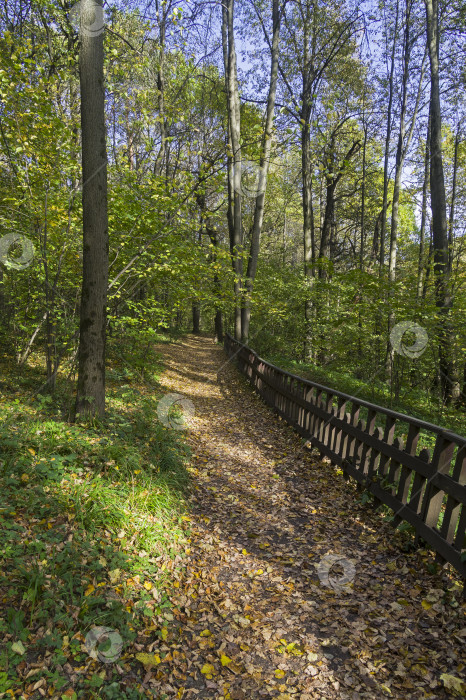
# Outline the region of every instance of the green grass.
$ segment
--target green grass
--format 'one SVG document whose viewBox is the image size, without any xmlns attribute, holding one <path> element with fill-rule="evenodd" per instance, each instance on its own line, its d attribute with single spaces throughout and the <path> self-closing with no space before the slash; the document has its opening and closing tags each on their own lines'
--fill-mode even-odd
<svg viewBox="0 0 466 700">
<path fill-rule="evenodd" d="M 292 360 L 281 355 L 266 357 L 270 362 L 292 373 L 328 387 L 358 398 L 443 427 L 461 435 L 466 435 L 466 412 L 464 408 L 454 408 L 442 407 L 440 410 L 438 405 L 426 391 L 413 387 L 408 383 L 404 386 L 399 399 L 395 400 L 391 394 L 389 386 L 376 378 L 369 380 L 359 379 L 352 372 L 334 368 L 323 368 L 313 364 Z"/>
<path fill-rule="evenodd" d="M 44 380 L 40 364 L 20 370 L 5 359 L 1 364 L 2 390 L 0 410 L 0 693 L 25 691 L 30 684 L 17 670 L 24 659 L 44 665 L 32 680 L 45 680 L 44 688 L 57 698 L 71 686 L 63 666 L 83 667 L 91 661 L 82 643 L 92 626 L 107 626 L 118 631 L 124 644 L 120 663 L 131 656 L 131 644 L 150 626 L 152 636 L 167 635 L 171 570 L 175 557 L 182 554 L 186 534 L 183 519 L 189 453 L 181 433 L 162 426 L 157 419 L 157 402 L 163 393 L 156 382 L 162 366 L 150 346 L 137 345 L 129 338 L 110 347 L 106 420 L 73 424 L 66 421 L 72 399 L 68 382 L 60 376 L 54 396 L 34 394 Z M 115 664 L 100 665 L 92 660 L 89 673 L 83 673 L 73 687 L 77 697 L 141 697 L 134 671 L 123 677 L 114 671 Z"/>
</svg>

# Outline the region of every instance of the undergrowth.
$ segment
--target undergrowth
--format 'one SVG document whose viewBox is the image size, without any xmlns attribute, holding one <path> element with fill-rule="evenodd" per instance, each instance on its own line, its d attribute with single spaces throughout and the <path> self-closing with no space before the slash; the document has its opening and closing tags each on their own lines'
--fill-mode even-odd
<svg viewBox="0 0 466 700">
<path fill-rule="evenodd" d="M 157 385 L 161 367 L 150 343 L 142 344 L 120 338 L 110 346 L 106 420 L 72 424 L 67 419 L 73 398 L 66 377 L 59 375 L 54 395 L 35 393 L 43 383 L 43 370 L 39 359 L 20 369 L 5 357 L 1 358 L 0 449 L 0 695 L 14 696 L 23 690 L 25 698 L 40 697 L 45 688 L 49 697 L 139 698 L 144 669 L 133 657 L 132 646 L 138 635 L 167 638 L 171 618 L 168 594 L 174 571 L 182 565 L 184 493 L 187 480 L 186 464 L 189 454 L 181 433 L 162 426 L 157 417 L 157 402 L 163 393 Z M 106 626 L 116 631 L 124 644 L 117 663 L 101 665 L 91 657 L 84 643 L 87 635 L 94 626 Z M 31 679 L 21 676 L 25 660 L 37 666 Z"/>
</svg>

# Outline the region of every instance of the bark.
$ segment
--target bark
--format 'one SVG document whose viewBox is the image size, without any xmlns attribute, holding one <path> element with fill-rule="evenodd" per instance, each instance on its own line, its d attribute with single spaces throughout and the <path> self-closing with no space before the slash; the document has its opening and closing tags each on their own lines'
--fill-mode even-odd
<svg viewBox="0 0 466 700">
<path fill-rule="evenodd" d="M 384 175 L 383 192 L 382 215 L 380 233 L 379 264 L 381 273 L 383 268 L 385 256 L 385 243 L 387 219 L 388 183 L 388 175 L 390 148 L 390 142 L 393 100 L 395 60 L 396 42 L 398 30 L 399 8 L 399 2 L 397 0 L 393 40 L 391 56 L 389 79 L 389 97 L 387 111 L 387 124 L 385 141 L 384 162 Z"/>
<path fill-rule="evenodd" d="M 192 302 L 192 315 L 193 323 L 192 332 L 195 334 L 199 334 L 200 330 L 200 319 L 201 311 L 199 302 Z"/>
<path fill-rule="evenodd" d="M 217 272 L 214 275 L 214 293 L 219 303 L 215 307 L 215 335 L 217 342 L 222 343 L 224 334 L 223 329 L 223 315 L 220 307 L 221 291 L 221 284 Z M 217 258 L 218 236 L 216 228 L 212 226 L 211 227 L 207 221 L 206 226 L 206 230 L 213 246 L 212 261 L 215 265 Z"/>
<path fill-rule="evenodd" d="M 391 221 L 388 276 L 389 286 L 388 294 L 390 302 L 396 277 L 396 269 L 399 217 L 399 208 L 402 176 L 405 158 L 410 146 L 418 111 L 424 75 L 426 54 L 425 51 L 420 72 L 419 82 L 415 104 L 408 133 L 406 135 L 406 120 L 408 101 L 408 88 L 412 42 L 411 35 L 411 11 L 412 7 L 411 0 L 406 0 L 406 6 L 405 27 L 403 45 L 403 57 L 402 90 L 399 129 L 395 161 L 395 171 Z M 386 366 L 388 378 L 391 382 L 395 351 L 392 344 L 388 340 L 386 356 L 387 360 Z M 388 334 L 389 336 L 395 320 L 394 312 L 390 308 L 388 320 Z"/>
<path fill-rule="evenodd" d="M 430 109 L 431 131 L 430 143 L 431 149 L 430 178 L 433 244 L 434 265 L 433 263 L 435 297 L 439 320 L 437 329 L 439 356 L 439 370 L 443 402 L 449 403 L 451 399 L 451 379 L 452 371 L 450 330 L 449 325 L 449 312 L 452 304 L 450 292 L 448 239 L 444 174 L 442 148 L 439 55 L 438 0 L 425 0 L 427 33 L 431 75 Z"/>
<path fill-rule="evenodd" d="M 365 237 L 365 196 L 366 174 L 366 153 L 368 129 L 366 124 L 364 124 L 364 139 L 363 144 L 362 167 L 362 177 L 361 200 L 361 237 L 359 262 L 360 270 L 362 271 L 364 267 Z"/>
<path fill-rule="evenodd" d="M 460 140 L 460 125 L 458 125 L 455 138 L 452 184 L 452 192 L 450 204 L 450 210 L 448 224 L 448 239 L 449 261 L 449 270 L 451 271 L 452 267 L 453 251 L 453 241 L 454 221 L 455 215 L 456 193 L 458 162 L 458 152 Z"/>
<path fill-rule="evenodd" d="M 451 273 L 453 261 L 453 244 L 454 240 L 453 236 L 454 230 L 455 212 L 456 198 L 458 159 L 458 151 L 459 147 L 461 126 L 458 123 L 455 139 L 453 167 L 452 184 L 452 191 L 450 205 L 450 210 L 448 222 L 448 265 L 449 273 Z M 451 391 L 451 398 L 455 403 L 459 402 L 461 394 L 461 381 L 459 368 L 452 362 Z"/>
<path fill-rule="evenodd" d="M 162 175 L 166 158 L 167 121 L 165 115 L 165 57 L 166 25 L 168 7 L 163 5 L 161 10 L 158 0 L 156 1 L 156 10 L 159 23 L 159 51 L 157 73 L 157 83 L 158 105 L 160 132 L 161 141 L 154 168 L 154 175 Z"/>
<path fill-rule="evenodd" d="M 389 282 L 394 283 L 396 275 L 397 237 L 399 222 L 399 203 L 401 188 L 401 181 L 405 158 L 410 146 L 419 107 L 425 68 L 425 64 L 426 52 L 424 55 L 420 73 L 417 95 L 410 126 L 407 137 L 406 133 L 407 91 L 409 75 L 410 47 L 410 39 L 409 35 L 410 31 L 410 8 L 408 0 L 406 22 L 404 49 L 404 65 L 402 83 L 402 101 L 400 117 L 400 124 L 396 154 L 394 187 L 392 209 L 392 216 L 390 240 L 389 269 Z"/>
<path fill-rule="evenodd" d="M 106 320 L 108 273 L 107 167 L 105 120 L 105 103 L 103 63 L 104 59 L 103 32 L 90 36 L 82 31 L 79 61 L 81 99 L 83 232 L 83 271 L 80 316 L 80 331 L 76 415 L 87 416 L 92 415 L 103 416 L 105 409 L 105 366 Z M 89 26 L 93 24 L 95 0 L 81 0 L 80 7 L 82 21 Z"/>
<path fill-rule="evenodd" d="M 371 258 L 374 262 L 379 260 L 379 243 L 381 228 L 381 224 L 383 216 L 383 209 L 381 209 L 376 219 L 374 229 L 373 240 L 371 254 Z M 390 207 L 391 201 L 386 204 Z"/>
<path fill-rule="evenodd" d="M 302 85 L 302 107 L 299 115 L 301 126 L 302 190 L 303 228 L 304 266 L 305 274 L 311 286 L 314 278 L 316 254 L 315 245 L 315 231 L 312 198 L 312 159 L 310 141 L 310 123 L 313 106 L 313 85 L 314 79 L 313 56 L 309 57 L 309 41 L 310 19 L 307 15 L 304 27 L 303 58 Z M 311 297 L 305 300 L 305 318 L 306 324 L 304 344 L 304 359 L 310 359 L 312 351 L 312 323 L 313 307 Z"/>
<path fill-rule="evenodd" d="M 427 129 L 424 170 L 424 175 L 422 193 L 421 216 L 420 235 L 419 254 L 418 269 L 417 292 L 417 298 L 421 300 L 423 289 L 423 274 L 425 267 L 425 263 L 424 259 L 425 255 L 425 236 L 427 216 L 427 195 L 429 184 L 430 156 L 430 119 L 429 117 Z"/>
<path fill-rule="evenodd" d="M 335 146 L 336 130 L 331 136 L 329 155 L 327 163 L 330 172 L 326 176 L 326 201 L 324 218 L 322 230 L 319 254 L 319 259 L 322 263 L 329 258 L 332 229 L 334 225 L 335 213 L 335 194 L 337 186 L 344 172 L 344 167 L 343 163 L 338 169 L 336 166 L 335 153 Z M 351 159 L 359 150 L 361 145 L 359 141 L 355 141 L 342 159 L 344 163 L 348 163 Z M 327 271 L 324 263 L 319 266 L 319 276 L 322 280 L 327 278 Z"/>
<path fill-rule="evenodd" d="M 273 28 L 272 33 L 270 78 L 267 102 L 265 124 L 263 136 L 258 177 L 258 189 L 255 204 L 249 256 L 245 284 L 245 294 L 242 317 L 242 342 L 247 344 L 249 337 L 250 315 L 250 299 L 256 274 L 260 245 L 260 239 L 263 222 L 266 188 L 270 159 L 272 140 L 272 133 L 278 74 L 278 62 L 280 21 L 279 0 L 272 0 L 272 20 Z"/>
<path fill-rule="evenodd" d="M 390 238 L 389 259 L 389 268 L 388 275 L 390 284 L 395 281 L 396 267 L 397 239 L 397 233 L 399 222 L 399 203 L 403 165 L 405 149 L 404 143 L 406 128 L 406 116 L 408 96 L 408 91 L 409 69 L 411 48 L 410 33 L 410 0 L 407 0 L 406 5 L 405 32 L 404 31 L 403 54 L 402 95 L 401 102 L 399 132 L 398 136 L 395 163 L 395 171 Z"/>
<path fill-rule="evenodd" d="M 215 338 L 218 343 L 222 343 L 224 338 L 223 325 L 223 318 L 221 310 L 217 309 L 215 317 Z"/>
<path fill-rule="evenodd" d="M 234 20 L 234 0 L 227 0 L 222 6 L 222 35 L 226 82 L 229 142 L 231 146 L 231 163 L 229 175 L 230 188 L 230 199 L 232 206 L 230 236 L 230 248 L 233 269 L 236 277 L 234 285 L 235 307 L 234 333 L 237 340 L 241 340 L 242 333 L 241 322 L 241 281 L 243 269 L 242 262 L 242 246 L 243 242 L 242 219 L 242 197 L 241 188 L 242 158 L 240 140 L 240 107 L 237 77 L 237 66 L 233 18 Z"/>
</svg>

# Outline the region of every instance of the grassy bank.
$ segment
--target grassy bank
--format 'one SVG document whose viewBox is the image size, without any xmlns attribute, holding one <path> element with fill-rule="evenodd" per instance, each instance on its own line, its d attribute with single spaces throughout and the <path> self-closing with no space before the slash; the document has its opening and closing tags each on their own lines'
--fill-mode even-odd
<svg viewBox="0 0 466 700">
<path fill-rule="evenodd" d="M 142 698 L 141 684 L 146 671 L 135 656 L 139 644 L 169 636 L 172 617 L 167 594 L 182 564 L 184 495 L 188 452 L 181 433 L 162 426 L 157 417 L 157 402 L 162 394 L 157 382 L 162 367 L 150 344 L 143 345 L 120 338 L 109 343 L 108 406 L 106 421 L 89 424 L 70 424 L 67 420 L 74 385 L 60 374 L 54 396 L 36 393 L 44 379 L 40 357 L 22 369 L 1 358 L 0 449 L 0 558 L 0 696 L 87 698 Z M 110 627 L 114 634 L 94 641 L 88 635 L 95 626 Z M 106 663 L 107 655 L 119 656 L 115 663 Z"/>
<path fill-rule="evenodd" d="M 446 407 L 437 405 L 430 395 L 407 382 L 403 387 L 398 400 L 391 394 L 389 386 L 375 378 L 370 381 L 359 379 L 352 373 L 333 368 L 323 368 L 313 364 L 294 361 L 281 355 L 269 356 L 265 355 L 266 359 L 278 366 L 292 373 L 337 390 L 365 400 L 443 427 L 461 435 L 466 435 L 466 412 L 464 408 Z"/>
</svg>

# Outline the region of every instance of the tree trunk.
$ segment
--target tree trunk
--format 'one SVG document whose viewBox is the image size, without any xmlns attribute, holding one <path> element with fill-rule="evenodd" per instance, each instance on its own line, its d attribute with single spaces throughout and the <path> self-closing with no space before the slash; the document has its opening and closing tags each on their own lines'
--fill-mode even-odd
<svg viewBox="0 0 466 700">
<path fill-rule="evenodd" d="M 394 283 L 396 274 L 397 236 L 399 221 L 399 204 L 401 185 L 401 181 L 404 159 L 405 148 L 404 143 L 406 129 L 405 124 L 407 107 L 410 51 L 410 19 L 409 4 L 410 0 L 406 1 L 406 21 L 403 46 L 403 63 L 402 86 L 402 92 L 399 129 L 395 162 L 395 170 L 390 237 L 389 260 L 389 265 L 388 276 L 390 284 Z"/>
<path fill-rule="evenodd" d="M 157 71 L 157 87 L 160 135 L 161 141 L 159 150 L 154 167 L 154 175 L 162 175 L 166 158 L 166 150 L 167 124 L 165 114 L 165 49 L 167 9 L 163 4 L 160 9 L 158 0 L 156 2 L 156 9 L 159 20 L 160 27 L 159 32 L 159 51 Z"/>
<path fill-rule="evenodd" d="M 237 65 L 234 32 L 234 0 L 227 0 L 222 6 L 222 35 L 226 82 L 227 98 L 229 140 L 232 150 L 230 174 L 230 195 L 233 201 L 232 212 L 232 223 L 230 233 L 230 247 L 233 268 L 236 277 L 234 285 L 235 303 L 235 338 L 240 341 L 242 335 L 241 320 L 241 281 L 243 268 L 242 261 L 242 246 L 243 242 L 242 219 L 242 194 L 241 189 L 242 159 L 240 139 L 240 105 L 237 78 Z"/>
<path fill-rule="evenodd" d="M 302 177 L 303 233 L 304 255 L 304 265 L 305 275 L 311 286 L 314 279 L 315 271 L 315 260 L 316 256 L 315 247 L 315 232 L 312 199 L 312 178 L 309 125 L 306 123 L 302 129 L 301 134 L 302 160 Z M 305 321 L 306 323 L 304 345 L 304 356 L 305 360 L 310 359 L 312 352 L 312 315 L 313 311 L 311 298 L 308 297 L 305 302 Z"/>
<path fill-rule="evenodd" d="M 361 199 L 361 234 L 360 251 L 359 262 L 360 270 L 363 271 L 364 267 L 365 239 L 365 197 L 366 175 L 366 154 L 367 142 L 368 128 L 366 123 L 364 123 L 364 135 L 362 161 L 362 176 Z M 363 115 L 363 121 L 364 119 L 364 113 Z"/>
<path fill-rule="evenodd" d="M 96 415 L 103 418 L 105 407 L 105 361 L 108 266 L 107 166 L 105 116 L 104 66 L 103 30 L 91 36 L 82 30 L 79 63 L 81 96 L 83 233 L 83 272 L 80 317 L 80 331 L 76 415 L 85 416 Z M 81 18 L 81 27 L 91 26 L 94 21 L 96 3 L 102 5 L 102 0 L 81 0 L 80 6 Z"/>
<path fill-rule="evenodd" d="M 330 240 L 331 230 L 335 215 L 335 194 L 336 182 L 334 177 L 330 178 L 326 177 L 326 199 L 325 212 L 321 236 L 319 255 L 319 260 L 321 264 L 319 268 L 319 279 L 326 279 L 328 275 L 325 267 L 326 261 L 329 257 L 330 245 Z"/>
<path fill-rule="evenodd" d="M 255 205 L 250 248 L 245 284 L 245 295 L 243 307 L 242 326 L 242 342 L 247 344 L 249 339 L 250 313 L 250 301 L 252 289 L 256 274 L 264 212 L 265 197 L 272 141 L 272 132 L 278 73 L 278 63 L 280 20 L 279 4 L 278 0 L 272 0 L 272 11 L 273 31 L 271 47 L 271 58 L 270 79 L 267 103 L 265 125 L 262 140 L 257 193 Z"/>
<path fill-rule="evenodd" d="M 425 266 L 425 236 L 427 216 L 427 195 L 429 184 L 430 156 L 430 117 L 428 121 L 426 141 L 425 161 L 424 168 L 424 175 L 422 193 L 421 216 L 419 254 L 418 269 L 417 292 L 417 298 L 422 299 L 423 283 L 423 274 Z"/>
<path fill-rule="evenodd" d="M 451 379 L 452 371 L 450 330 L 449 325 L 449 313 L 451 306 L 448 241 L 446 203 L 442 148 L 439 58 L 438 0 L 425 0 L 428 45 L 431 71 L 430 113 L 431 127 L 430 144 L 431 148 L 430 179 L 434 261 L 433 267 L 435 296 L 439 319 L 438 323 L 439 369 L 443 401 L 448 404 L 451 399 Z"/>
<path fill-rule="evenodd" d="M 201 311 L 199 302 L 193 300 L 192 305 L 192 321 L 193 319 L 192 332 L 195 334 L 199 334 L 200 330 L 200 319 Z"/>
<path fill-rule="evenodd" d="M 399 2 L 397 0 L 396 5 L 396 11 L 391 58 L 389 80 L 389 96 L 387 112 L 387 123 L 385 143 L 384 162 L 384 175 L 383 192 L 382 215 L 380 233 L 379 263 L 381 274 L 383 268 L 385 256 L 385 243 L 387 218 L 388 184 L 388 174 L 390 150 L 390 143 L 394 82 L 395 58 L 397 34 L 398 32 Z"/>
<path fill-rule="evenodd" d="M 455 215 L 456 193 L 458 162 L 458 152 L 460 140 L 460 124 L 458 124 L 455 139 L 452 182 L 452 192 L 450 206 L 450 211 L 448 223 L 448 239 L 449 261 L 449 271 L 452 271 L 453 251 L 453 241 L 454 221 Z"/>
</svg>

